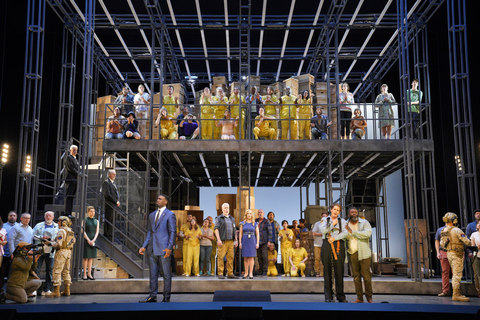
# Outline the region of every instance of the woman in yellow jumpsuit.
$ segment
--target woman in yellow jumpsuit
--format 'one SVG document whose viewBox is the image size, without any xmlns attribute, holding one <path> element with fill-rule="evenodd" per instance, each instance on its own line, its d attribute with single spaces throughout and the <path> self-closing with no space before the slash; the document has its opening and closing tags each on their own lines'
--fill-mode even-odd
<svg viewBox="0 0 480 320">
<path fill-rule="evenodd" d="M 295 104 L 297 99 L 296 96 L 290 94 L 290 89 L 288 86 L 285 90 L 287 94 L 281 97 L 280 102 L 282 105 L 280 113 L 280 118 L 285 120 L 281 120 L 282 136 L 282 140 L 288 140 L 288 133 L 290 129 L 290 140 L 297 140 L 297 117 L 296 115 L 297 105 Z"/>
<path fill-rule="evenodd" d="M 276 267 L 277 257 L 277 251 L 275 250 L 275 246 L 272 242 L 268 248 L 268 265 L 267 276 L 278 276 L 278 272 Z"/>
<path fill-rule="evenodd" d="M 306 139 L 310 139 L 310 132 L 311 130 L 310 121 L 312 117 L 312 107 L 311 109 L 312 101 L 312 96 L 309 96 L 309 90 L 303 91 L 301 96 L 297 98 L 297 103 L 299 106 L 298 126 L 299 128 L 299 139 L 301 140 Z"/>
<path fill-rule="evenodd" d="M 273 89 L 270 85 L 268 88 L 267 86 L 267 95 L 262 97 L 262 101 L 264 104 L 265 110 L 265 114 L 268 116 L 275 117 L 273 118 L 279 119 L 279 101 L 276 95 L 272 94 L 274 93 Z M 277 121 L 271 121 L 271 127 L 275 129 L 276 133 L 278 133 L 278 126 Z M 276 141 L 277 137 L 275 137 Z"/>
<path fill-rule="evenodd" d="M 284 271 L 284 275 L 282 276 L 290 276 L 290 266 L 288 254 L 289 251 L 292 247 L 292 240 L 294 235 L 292 230 L 288 229 L 288 224 L 287 220 L 283 220 L 282 223 L 283 229 L 279 231 L 279 238 L 281 246 L 280 245 L 281 252 Z"/>
<path fill-rule="evenodd" d="M 174 96 L 173 97 L 174 87 L 170 84 L 167 89 L 168 95 L 164 95 L 163 100 L 163 105 L 167 110 L 169 115 L 173 115 L 171 116 L 176 119 L 176 118 L 180 112 L 179 109 L 178 102 L 178 98 Z"/>
<path fill-rule="evenodd" d="M 167 109 L 164 107 L 162 107 L 158 116 L 155 123 L 157 126 L 160 125 L 160 135 L 161 139 L 175 139 L 177 138 L 177 134 L 174 123 L 175 121 L 173 117 L 167 113 Z"/>
<path fill-rule="evenodd" d="M 201 109 L 201 116 L 200 121 L 201 135 L 203 140 L 213 139 L 213 135 L 214 121 L 209 119 L 213 119 L 214 111 L 212 104 L 213 103 L 211 93 L 209 88 L 205 86 L 204 91 L 201 95 L 200 99 Z"/>
<path fill-rule="evenodd" d="M 214 112 L 216 119 L 220 119 L 223 118 L 225 110 L 227 109 L 229 101 L 227 97 L 225 96 L 222 88 L 218 87 L 216 90 L 216 96 L 212 97 L 212 102 L 214 105 Z M 220 137 L 221 128 L 216 126 L 214 126 L 214 139 L 218 140 Z"/>
<path fill-rule="evenodd" d="M 200 247 L 200 239 L 202 234 L 201 230 L 198 226 L 195 218 L 192 218 L 190 222 L 190 226 L 187 230 L 185 234 L 185 239 L 188 239 L 187 256 L 185 270 L 185 275 L 189 277 L 191 273 L 196 276 L 200 276 L 199 269 Z"/>
<path fill-rule="evenodd" d="M 260 107 L 259 108 L 259 116 L 257 116 L 255 122 L 255 126 L 253 129 L 253 133 L 255 137 L 255 139 L 259 139 L 259 137 L 264 137 L 270 140 L 275 140 L 276 138 L 276 130 L 272 127 L 272 123 L 276 122 L 274 117 L 266 115 L 265 114 L 265 110 L 263 106 L 262 106 Z"/>
<path fill-rule="evenodd" d="M 301 242 L 300 243 L 300 239 L 296 239 L 295 242 L 295 247 L 289 250 L 289 261 L 291 265 L 291 276 L 294 277 L 298 276 L 301 274 L 302 277 L 305 277 L 304 271 L 306 267 L 305 262 L 307 260 L 308 256 L 306 249 L 300 246 Z"/>
<path fill-rule="evenodd" d="M 240 91 L 238 87 L 235 87 L 234 90 L 229 99 L 229 101 L 231 112 L 231 116 L 234 120 L 235 119 L 240 116 L 240 99 L 241 101 L 242 106 L 246 106 L 246 102 L 245 97 L 240 95 Z M 240 127 L 242 127 L 241 130 L 241 135 L 243 140 L 245 137 L 244 125 L 245 123 L 245 114 L 244 110 L 242 110 L 241 115 L 241 123 L 239 123 L 237 128 L 235 128 L 235 137 L 237 141 L 239 138 Z"/>
</svg>

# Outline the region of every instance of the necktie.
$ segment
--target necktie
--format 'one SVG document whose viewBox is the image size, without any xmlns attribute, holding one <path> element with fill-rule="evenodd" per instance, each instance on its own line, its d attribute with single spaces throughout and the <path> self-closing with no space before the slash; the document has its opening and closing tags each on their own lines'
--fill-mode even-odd
<svg viewBox="0 0 480 320">
<path fill-rule="evenodd" d="M 155 224 L 156 226 L 161 215 L 160 214 L 160 210 L 158 210 L 156 215 Z"/>
</svg>

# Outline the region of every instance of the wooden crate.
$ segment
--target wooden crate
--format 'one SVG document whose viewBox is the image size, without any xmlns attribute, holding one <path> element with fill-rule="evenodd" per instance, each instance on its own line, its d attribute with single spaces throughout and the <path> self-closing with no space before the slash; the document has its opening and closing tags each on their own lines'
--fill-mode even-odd
<svg viewBox="0 0 480 320">
<path fill-rule="evenodd" d="M 279 97 L 283 96 L 284 92 L 284 83 L 282 82 L 276 82 L 269 85 L 272 86 L 274 93 L 277 97 Z"/>
<path fill-rule="evenodd" d="M 292 78 L 287 79 L 283 81 L 284 83 L 284 91 L 288 86 L 291 90 L 291 94 L 297 96 L 298 94 L 298 79 L 292 77 Z"/>
<path fill-rule="evenodd" d="M 220 212 L 222 208 L 221 207 L 223 203 L 227 203 L 229 204 L 231 209 L 232 209 L 232 206 L 235 207 L 236 201 L 236 195 L 234 194 L 217 194 L 216 197 L 216 210 L 220 210 Z"/>
<path fill-rule="evenodd" d="M 117 268 L 104 268 L 104 278 L 107 279 L 113 279 L 117 278 Z"/>
<path fill-rule="evenodd" d="M 97 279 L 104 279 L 105 277 L 104 268 L 95 268 L 94 271 L 94 277 Z"/>
<path fill-rule="evenodd" d="M 212 81 L 214 87 L 221 86 L 226 86 L 227 82 L 226 77 L 224 76 L 215 76 L 213 77 L 212 78 L 213 83 Z"/>
<path fill-rule="evenodd" d="M 129 276 L 128 272 L 124 269 L 122 267 L 118 266 L 117 269 L 116 274 L 116 278 L 119 279 L 128 279 L 129 277 Z"/>
<path fill-rule="evenodd" d="M 246 83 L 249 83 L 250 87 L 253 85 L 255 85 L 258 89 L 260 86 L 260 82 L 261 76 L 251 75 L 246 79 Z"/>
<path fill-rule="evenodd" d="M 106 257 L 102 257 L 104 258 L 96 258 L 93 262 L 93 266 L 96 268 L 104 268 L 105 266 L 106 261 Z"/>
<path fill-rule="evenodd" d="M 187 218 L 186 220 L 187 215 L 187 211 L 185 210 L 173 210 L 171 211 L 175 214 L 177 222 L 177 228 L 180 229 L 181 225 L 182 225 L 187 222 Z"/>
<path fill-rule="evenodd" d="M 200 206 L 198 206 L 186 205 L 185 208 L 185 210 L 200 210 Z"/>
<path fill-rule="evenodd" d="M 112 259 L 110 257 L 106 257 L 105 260 L 105 268 L 117 268 L 118 266 L 118 264 Z"/>
<path fill-rule="evenodd" d="M 297 77 L 298 81 L 298 87 L 299 93 L 305 91 L 303 90 L 307 90 L 310 92 L 312 91 L 314 83 L 314 76 L 313 76 L 309 74 L 304 74 Z"/>
</svg>

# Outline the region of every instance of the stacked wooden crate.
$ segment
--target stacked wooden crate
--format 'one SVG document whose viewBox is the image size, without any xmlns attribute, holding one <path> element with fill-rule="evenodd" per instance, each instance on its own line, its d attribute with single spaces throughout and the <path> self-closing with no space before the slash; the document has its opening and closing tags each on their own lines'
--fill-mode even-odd
<svg viewBox="0 0 480 320">
<path fill-rule="evenodd" d="M 93 264 L 95 269 L 94 273 L 94 277 L 100 279 L 104 278 L 106 279 L 117 278 L 117 272 L 118 264 L 110 258 L 105 255 L 101 250 L 97 250 L 97 256 Z"/>
<path fill-rule="evenodd" d="M 228 94 L 227 88 L 227 84 L 226 77 L 224 76 L 214 76 L 212 79 L 212 94 L 216 94 L 216 91 L 218 87 L 221 87 L 226 95 L 227 94 Z"/>
<path fill-rule="evenodd" d="M 276 82 L 269 85 L 270 86 L 273 88 L 274 94 L 275 95 L 279 98 L 284 95 L 284 83 L 282 82 Z"/>
<path fill-rule="evenodd" d="M 292 77 L 283 81 L 284 85 L 284 91 L 288 86 L 290 89 L 290 93 L 293 95 L 298 96 L 299 87 L 298 86 L 298 79 L 294 77 Z"/>
<path fill-rule="evenodd" d="M 298 80 L 298 86 L 299 94 L 306 90 L 310 92 L 308 93 L 311 93 L 315 82 L 314 76 L 313 76 L 309 74 L 304 74 L 297 77 L 296 77 Z"/>
<path fill-rule="evenodd" d="M 335 88 L 334 84 L 325 82 L 318 82 L 317 85 L 316 95 L 317 99 L 317 104 L 320 104 L 322 106 L 323 114 L 327 115 L 332 122 L 332 126 L 330 127 L 331 137 L 333 139 L 337 139 L 337 118 L 336 95 Z M 330 95 L 331 111 L 329 115 L 328 111 L 328 86 L 330 86 Z"/>
<path fill-rule="evenodd" d="M 222 204 L 227 202 L 230 206 L 230 213 L 232 213 L 232 215 L 236 207 L 236 195 L 234 194 L 217 194 L 216 197 L 216 204 L 217 216 L 221 215 L 222 213 Z"/>
<path fill-rule="evenodd" d="M 92 152 L 94 156 L 102 156 L 103 152 L 103 142 L 105 134 L 105 128 L 106 124 L 105 115 L 107 119 L 113 115 L 114 103 L 116 97 L 109 95 L 110 96 L 98 97 L 97 99 L 95 119 L 95 135 L 94 133 L 95 141 L 93 147 L 93 152 Z M 106 116 L 105 114 L 106 106 L 107 108 Z"/>
</svg>

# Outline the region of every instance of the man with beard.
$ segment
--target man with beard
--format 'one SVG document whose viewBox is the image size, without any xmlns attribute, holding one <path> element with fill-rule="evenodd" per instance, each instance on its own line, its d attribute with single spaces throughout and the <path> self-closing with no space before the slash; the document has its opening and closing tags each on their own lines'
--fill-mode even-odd
<svg viewBox="0 0 480 320">
<path fill-rule="evenodd" d="M 371 250 L 369 246 L 369 240 L 372 233 L 372 229 L 370 223 L 366 220 L 358 217 L 358 211 L 354 206 L 348 210 L 349 219 L 346 228 L 349 233 L 347 237 L 348 249 L 347 251 L 353 274 L 355 289 L 358 298 L 352 303 L 363 303 L 363 294 L 361 278 L 363 279 L 365 290 L 365 294 L 368 303 L 373 303 L 372 297 L 373 293 L 372 289 L 370 268 L 371 264 Z"/>
</svg>

